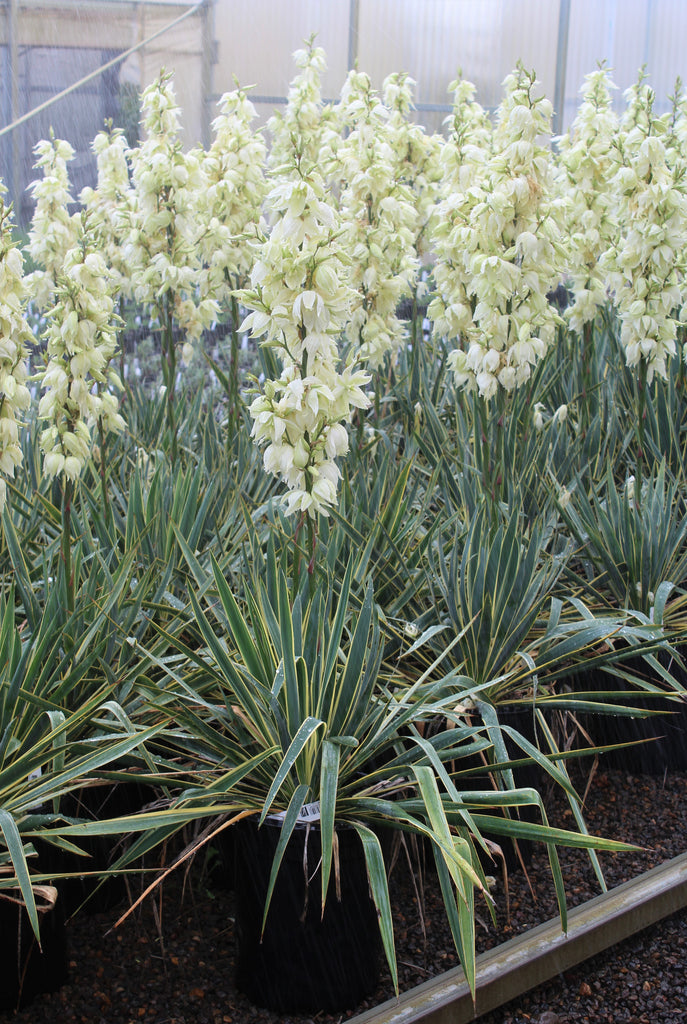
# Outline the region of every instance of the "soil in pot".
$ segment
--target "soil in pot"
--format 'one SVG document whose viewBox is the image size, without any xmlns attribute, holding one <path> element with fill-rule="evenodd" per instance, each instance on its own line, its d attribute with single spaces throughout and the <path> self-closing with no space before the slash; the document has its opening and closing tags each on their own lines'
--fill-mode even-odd
<svg viewBox="0 0 687 1024">
<path fill-rule="evenodd" d="M 39 916 L 41 943 L 40 947 L 33 932 L 26 909 L 19 898 L 0 897 L 0 962 L 2 966 L 2 983 L 0 987 L 0 1010 L 12 1010 L 21 1008 L 32 1002 L 38 994 L 57 991 L 67 980 L 68 974 L 67 948 L 64 912 L 58 897 L 55 901 L 42 899 L 37 895 L 36 900 Z"/>
<path fill-rule="evenodd" d="M 256 1004 L 280 1012 L 335 1012 L 353 1008 L 374 991 L 379 977 L 379 934 L 376 911 L 369 890 L 363 849 L 357 833 L 351 828 L 338 829 L 338 867 L 333 863 L 324 914 L 321 909 L 321 846 L 319 829 L 313 825 L 296 828 L 288 844 L 278 874 L 262 936 L 261 927 L 271 867 L 280 834 L 280 824 L 267 821 L 259 830 L 256 822 L 248 820 L 236 825 L 235 874 L 237 955 L 236 960 L 236 986 Z"/>
</svg>

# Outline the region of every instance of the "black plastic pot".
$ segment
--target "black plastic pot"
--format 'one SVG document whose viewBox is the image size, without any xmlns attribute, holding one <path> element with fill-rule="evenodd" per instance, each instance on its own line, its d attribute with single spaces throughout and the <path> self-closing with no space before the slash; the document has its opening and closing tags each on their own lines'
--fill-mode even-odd
<svg viewBox="0 0 687 1024">
<path fill-rule="evenodd" d="M 39 994 L 56 991 L 68 980 L 68 959 L 64 913 L 59 900 L 50 908 L 43 906 L 39 911 L 41 947 L 39 947 L 23 904 L 0 896 L 0 956 L 2 985 L 0 983 L 0 1010 L 20 1009 L 27 1005 Z"/>
<path fill-rule="evenodd" d="M 507 871 L 510 872 L 529 867 L 538 844 L 534 840 L 524 839 L 513 840 L 503 836 L 494 834 L 487 837 L 500 846 Z M 498 705 L 496 711 L 500 724 L 514 729 L 533 745 L 539 746 L 535 732 L 532 708 L 519 705 Z M 547 772 L 534 762 L 512 768 L 516 788 L 534 788 L 544 799 L 550 784 L 550 778 Z M 468 776 L 461 780 L 458 785 L 466 790 L 490 790 L 494 788 L 489 768 L 475 755 L 473 765 L 467 760 L 460 763 L 459 768 L 480 767 L 480 773 Z M 542 819 L 538 810 L 533 804 L 510 808 L 510 817 L 529 823 L 542 824 Z M 525 759 L 527 755 L 507 733 L 503 732 L 504 741 L 509 758 L 513 760 Z M 485 870 L 489 873 L 502 864 L 500 857 L 489 858 L 478 848 L 478 854 Z"/>
<path fill-rule="evenodd" d="M 88 856 L 82 857 L 60 849 L 39 839 L 34 843 L 38 849 L 41 872 L 56 875 L 71 873 L 72 877 L 55 880 L 66 918 L 81 910 L 87 913 L 97 913 L 110 910 L 124 901 L 127 896 L 125 877 L 113 875 L 105 878 L 92 873 L 105 873 L 121 852 L 117 836 L 95 836 L 76 837 L 75 842 Z M 146 803 L 154 798 L 154 790 L 133 781 L 129 783 L 106 784 L 75 790 L 61 798 L 61 812 L 68 817 L 95 821 L 137 813 Z"/>
<path fill-rule="evenodd" d="M 339 853 L 340 902 L 337 898 L 333 867 L 323 916 L 321 912 L 320 835 L 318 827 L 297 827 L 288 843 L 278 875 L 262 937 L 261 928 L 270 872 L 280 833 L 280 825 L 267 822 L 259 830 L 255 821 L 247 820 L 236 825 L 235 866 L 236 918 L 236 986 L 256 1004 L 280 1012 L 335 1012 L 353 1008 L 376 989 L 379 976 L 379 932 L 375 907 L 369 889 L 363 851 L 358 835 L 352 828 L 337 829 Z"/>
<path fill-rule="evenodd" d="M 230 826 L 219 833 L 208 846 L 205 867 L 210 888 L 226 891 L 233 891 L 235 876 L 235 826 Z"/>
<path fill-rule="evenodd" d="M 595 745 L 602 746 L 624 743 L 636 744 L 628 748 L 602 753 L 601 767 L 641 774 L 662 774 L 666 771 L 687 771 L 687 700 L 676 701 L 665 697 L 644 696 L 641 690 L 630 686 L 623 680 L 602 672 L 580 673 L 575 679 L 577 691 L 620 691 L 624 696 L 613 701 L 629 706 L 663 713 L 648 717 L 602 714 L 588 714 L 583 717 L 583 724 Z M 647 667 L 641 659 L 630 659 L 625 665 L 640 675 L 647 675 Z M 687 680 L 673 663 L 671 669 L 683 685 L 687 685 Z"/>
</svg>

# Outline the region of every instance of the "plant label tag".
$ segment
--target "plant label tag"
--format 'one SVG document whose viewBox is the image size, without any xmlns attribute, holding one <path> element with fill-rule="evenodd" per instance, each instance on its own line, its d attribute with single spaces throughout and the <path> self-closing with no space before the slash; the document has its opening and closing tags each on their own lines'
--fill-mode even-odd
<svg viewBox="0 0 687 1024">
<path fill-rule="evenodd" d="M 319 821 L 321 816 L 320 809 L 320 801 L 315 801 L 307 804 L 304 804 L 299 813 L 299 820 L 307 822 Z"/>
<path fill-rule="evenodd" d="M 296 826 L 301 823 L 308 824 L 320 820 L 321 815 L 320 810 L 320 801 L 315 801 L 310 803 L 304 804 L 300 810 Z M 276 823 L 283 823 L 286 814 L 285 810 L 268 815 L 267 819 Z"/>
</svg>

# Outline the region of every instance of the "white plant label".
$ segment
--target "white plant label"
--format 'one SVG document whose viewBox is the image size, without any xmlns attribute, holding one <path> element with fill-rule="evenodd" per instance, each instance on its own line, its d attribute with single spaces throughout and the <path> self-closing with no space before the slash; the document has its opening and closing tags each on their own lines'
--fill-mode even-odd
<svg viewBox="0 0 687 1024">
<path fill-rule="evenodd" d="M 299 814 L 299 820 L 309 822 L 320 820 L 321 815 L 320 810 L 320 801 L 315 801 L 315 802 L 304 804 Z"/>
<path fill-rule="evenodd" d="M 311 823 L 320 820 L 321 814 L 319 801 L 315 801 L 303 805 L 299 813 L 298 822 Z M 287 812 L 283 811 L 268 815 L 268 820 L 283 823 Z"/>
</svg>

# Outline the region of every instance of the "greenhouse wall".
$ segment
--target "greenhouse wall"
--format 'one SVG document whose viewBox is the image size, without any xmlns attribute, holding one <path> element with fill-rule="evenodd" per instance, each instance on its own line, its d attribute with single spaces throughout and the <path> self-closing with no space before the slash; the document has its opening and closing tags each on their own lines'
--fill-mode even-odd
<svg viewBox="0 0 687 1024">
<path fill-rule="evenodd" d="M 502 82 L 518 60 L 535 69 L 556 110 L 555 131 L 563 131 L 573 119 L 583 78 L 603 60 L 612 68 L 621 108 L 622 94 L 645 65 L 657 98 L 657 111 L 666 110 L 678 76 L 687 77 L 687 4 L 682 0 L 339 0 L 207 0 L 194 4 L 164 0 L 0 0 L 0 173 L 15 197 L 21 217 L 30 214 L 30 197 L 24 192 L 33 175 L 33 146 L 52 129 L 77 149 L 73 178 L 76 190 L 94 177 L 94 163 L 89 144 L 108 116 L 121 123 L 132 116 L 125 103 L 165 68 L 174 71 L 176 94 L 183 111 L 184 143 L 208 142 L 218 99 L 237 82 L 254 87 L 252 95 L 262 123 L 284 102 L 294 73 L 292 54 L 313 33 L 327 54 L 328 70 L 323 79 L 324 96 L 335 100 L 348 70 L 356 61 L 378 88 L 391 71 L 406 71 L 416 80 L 416 117 L 431 130 L 439 130 L 451 107 L 448 86 L 459 72 L 476 84 L 478 101 L 491 110 L 499 104 Z M 81 86 L 76 83 L 112 60 L 114 65 Z M 75 91 L 40 110 L 41 105 L 72 85 Z M 38 107 L 40 111 L 11 131 L 8 126 Z"/>
</svg>

